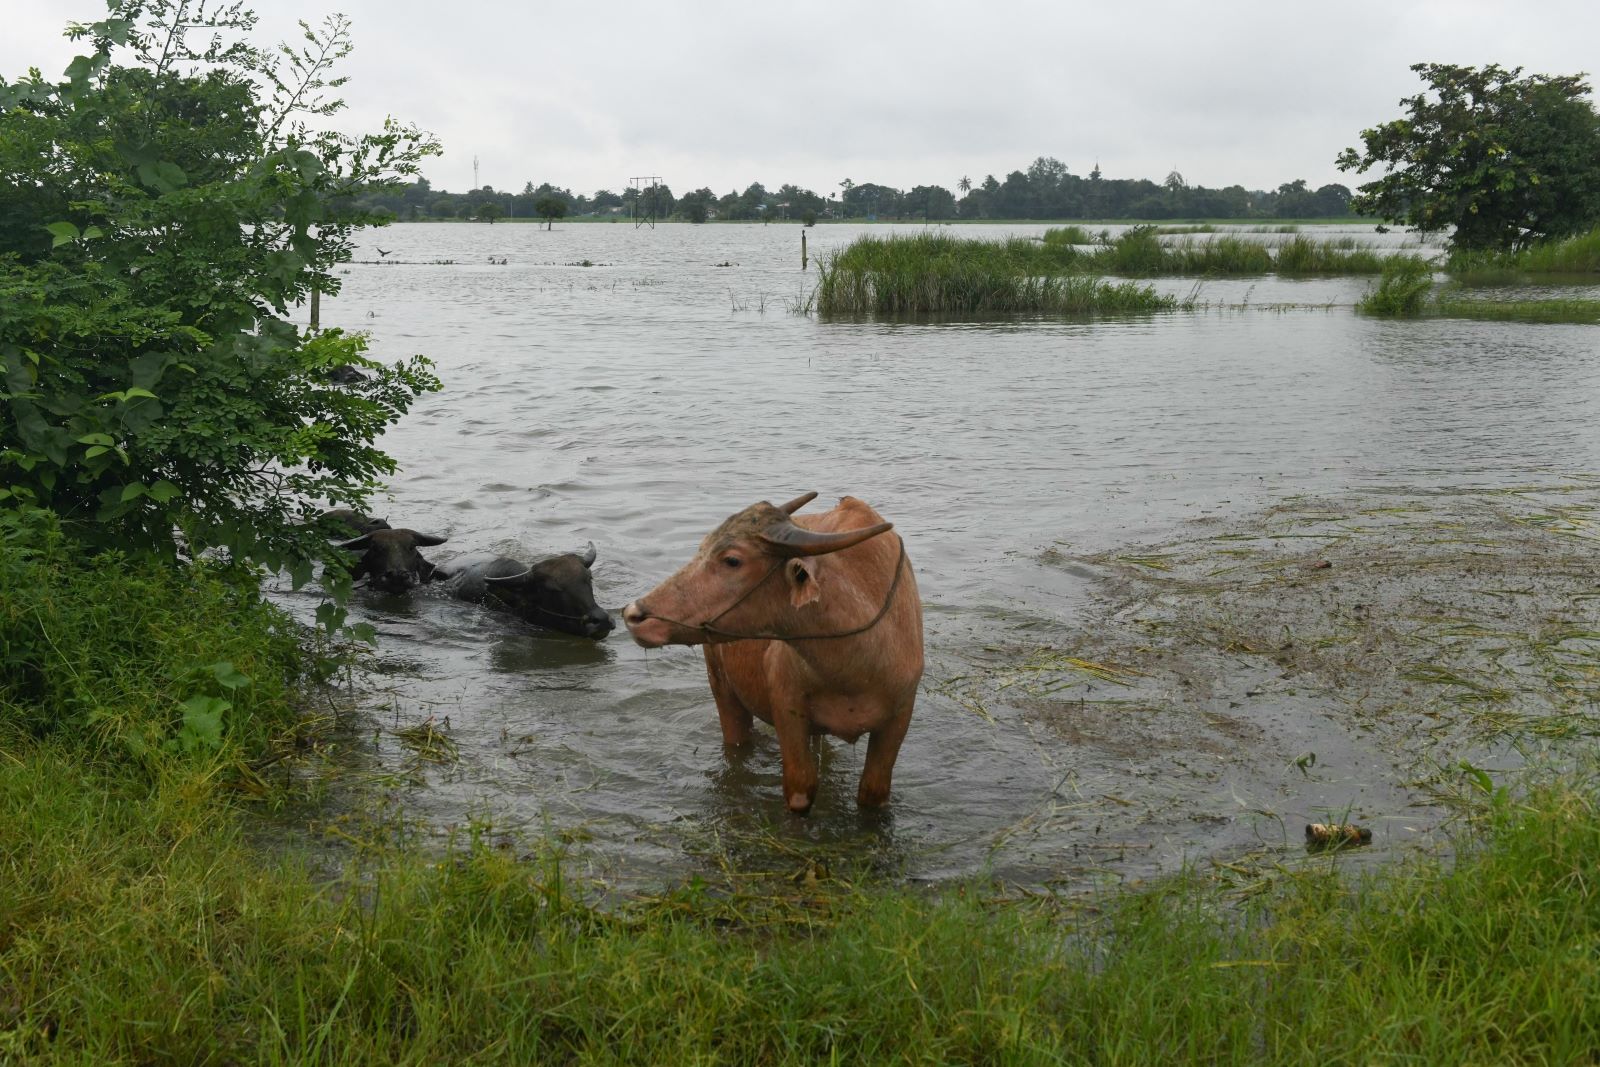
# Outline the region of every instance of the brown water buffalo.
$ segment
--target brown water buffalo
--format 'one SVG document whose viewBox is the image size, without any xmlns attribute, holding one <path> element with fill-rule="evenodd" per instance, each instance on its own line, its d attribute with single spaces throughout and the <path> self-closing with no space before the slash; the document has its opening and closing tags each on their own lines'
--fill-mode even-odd
<svg viewBox="0 0 1600 1067">
<path fill-rule="evenodd" d="M 794 518 L 793 513 L 817 495 L 811 492 L 780 507 L 758 502 L 726 520 L 702 542 L 696 557 L 656 589 L 625 607 L 622 616 L 637 644 L 649 648 L 670 644 L 703 644 L 710 684 L 726 745 L 747 743 L 753 715 L 774 726 L 780 743 L 785 798 L 791 811 L 806 813 L 816 797 L 817 771 L 808 746 L 812 734 L 829 734 L 853 742 L 866 733 L 870 738 L 857 800 L 862 807 L 882 805 L 889 797 L 893 766 L 911 718 L 924 663 L 921 604 L 911 566 L 899 535 L 881 537 L 893 527 L 865 503 L 847 495 L 830 512 Z"/>
<path fill-rule="evenodd" d="M 419 533 L 410 529 L 372 529 L 359 537 L 338 543 L 338 548 L 362 553 L 350 571 L 353 580 L 366 578 L 368 586 L 392 594 L 404 593 L 414 585 L 432 580 L 435 568 L 416 549 L 446 543 L 447 538 Z"/>
</svg>

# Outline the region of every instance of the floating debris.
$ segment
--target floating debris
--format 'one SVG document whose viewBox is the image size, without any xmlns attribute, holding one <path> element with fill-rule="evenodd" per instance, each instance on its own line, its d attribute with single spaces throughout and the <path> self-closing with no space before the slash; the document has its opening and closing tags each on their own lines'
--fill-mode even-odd
<svg viewBox="0 0 1600 1067">
<path fill-rule="evenodd" d="M 1370 844 L 1372 837 L 1371 829 L 1351 824 L 1307 824 L 1305 834 L 1308 847 L 1318 849 L 1349 847 Z"/>
</svg>

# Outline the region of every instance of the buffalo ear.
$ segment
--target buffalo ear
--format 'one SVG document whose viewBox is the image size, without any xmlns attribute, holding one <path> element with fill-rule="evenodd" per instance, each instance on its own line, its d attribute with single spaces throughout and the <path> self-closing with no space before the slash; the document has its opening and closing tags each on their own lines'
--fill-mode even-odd
<svg viewBox="0 0 1600 1067">
<path fill-rule="evenodd" d="M 430 547 L 446 543 L 448 539 L 447 537 L 425 534 L 412 531 L 412 539 L 417 546 L 424 547 Z"/>
<path fill-rule="evenodd" d="M 789 559 L 784 565 L 786 578 L 789 584 L 791 604 L 797 608 L 802 607 L 817 600 L 820 595 L 817 560 L 811 557 L 797 557 Z"/>
</svg>

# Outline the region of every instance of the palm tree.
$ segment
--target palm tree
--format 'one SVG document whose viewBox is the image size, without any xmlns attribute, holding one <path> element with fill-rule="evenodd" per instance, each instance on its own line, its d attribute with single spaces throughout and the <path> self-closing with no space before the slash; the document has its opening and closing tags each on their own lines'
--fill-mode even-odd
<svg viewBox="0 0 1600 1067">
<path fill-rule="evenodd" d="M 957 183 L 958 189 L 964 194 L 969 193 L 972 187 L 972 183 L 969 177 L 964 175 Z"/>
</svg>

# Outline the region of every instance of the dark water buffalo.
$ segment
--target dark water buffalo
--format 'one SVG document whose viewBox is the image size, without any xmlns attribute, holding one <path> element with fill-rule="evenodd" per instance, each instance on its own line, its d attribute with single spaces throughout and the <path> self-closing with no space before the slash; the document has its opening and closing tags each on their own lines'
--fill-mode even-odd
<svg viewBox="0 0 1600 1067">
<path fill-rule="evenodd" d="M 433 580 L 435 569 L 416 549 L 447 543 L 446 538 L 420 533 L 407 529 L 392 529 L 386 528 L 373 529 L 359 537 L 338 543 L 338 548 L 361 553 L 350 574 L 354 580 L 366 579 L 368 586 L 392 594 L 404 593 L 415 585 Z"/>
<path fill-rule="evenodd" d="M 728 519 L 703 541 L 695 557 L 662 585 L 623 609 L 623 618 L 636 642 L 647 649 L 669 644 L 703 645 L 708 674 L 726 745 L 746 744 L 754 716 L 774 726 L 780 743 L 787 807 L 802 814 L 811 808 L 817 789 L 817 770 L 808 750 L 811 734 L 828 734 L 853 742 L 866 733 L 870 738 L 857 800 L 865 808 L 888 800 L 894 763 L 909 724 L 924 664 L 921 601 L 900 536 L 882 536 L 893 527 L 866 504 L 847 495 L 828 513 L 792 518 L 793 513 L 817 495 L 811 492 L 780 507 L 758 502 Z"/>
<path fill-rule="evenodd" d="M 615 626 L 609 614 L 595 603 L 591 567 L 597 555 L 591 542 L 582 554 L 562 554 L 530 564 L 502 556 L 472 558 L 453 561 L 437 575 L 448 580 L 446 588 L 454 597 L 507 610 L 530 623 L 597 640 L 603 639 Z"/>
</svg>

